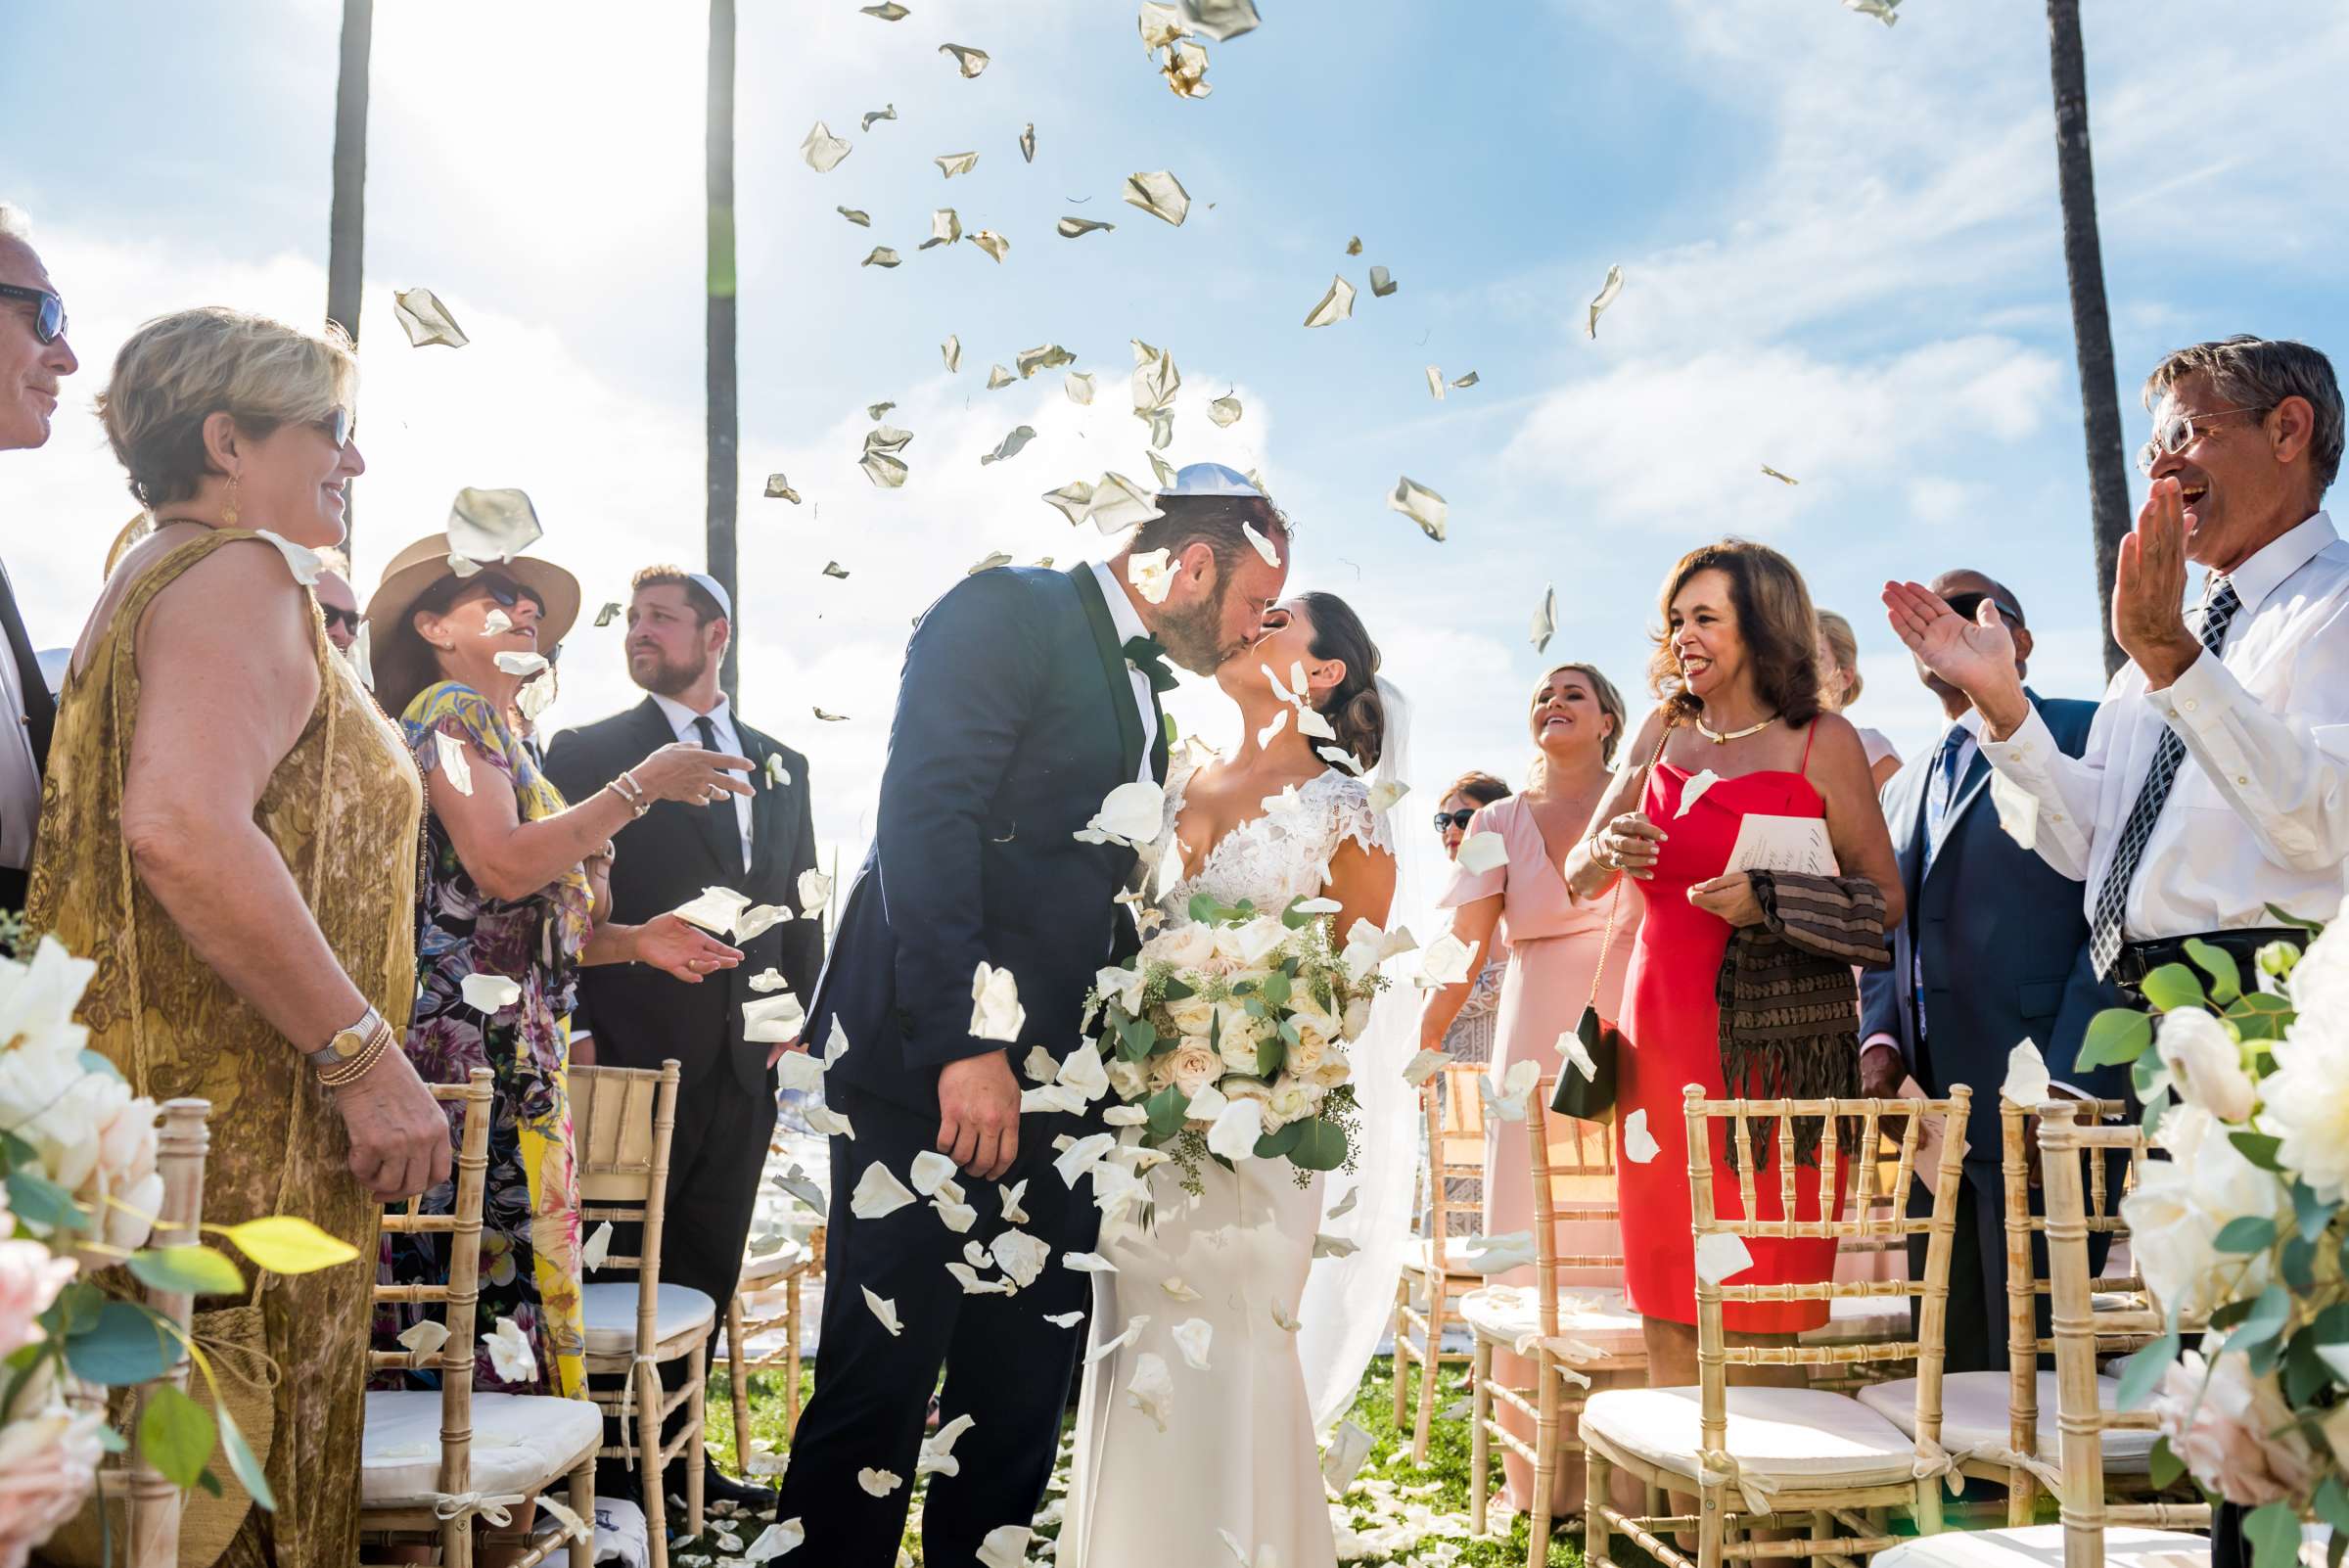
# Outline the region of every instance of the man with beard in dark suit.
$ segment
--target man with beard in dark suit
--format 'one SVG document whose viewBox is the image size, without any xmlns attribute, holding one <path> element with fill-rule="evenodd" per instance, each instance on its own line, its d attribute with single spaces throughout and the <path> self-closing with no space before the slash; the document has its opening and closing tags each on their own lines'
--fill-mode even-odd
<svg viewBox="0 0 2349 1568">
<path fill-rule="evenodd" d="M 64 304 L 29 242 L 29 228 L 20 210 L 0 202 L 0 450 L 36 448 L 47 442 L 63 378 L 79 368 L 68 339 Z M 55 708 L 4 568 L 0 568 L 0 628 L 8 644 L 0 663 L 0 910 L 23 909 Z"/>
<path fill-rule="evenodd" d="M 681 1074 L 663 1232 L 661 1279 L 707 1293 L 720 1321 L 736 1286 L 765 1156 L 777 1118 L 775 1063 L 788 1044 L 746 1042 L 743 1011 L 757 978 L 774 971 L 795 997 L 810 996 L 822 960 L 822 907 L 799 890 L 816 866 L 806 759 L 736 718 L 717 683 L 731 630 L 731 606 L 714 578 L 658 565 L 633 576 L 625 645 L 630 678 L 650 695 L 634 709 L 554 737 L 545 771 L 567 796 L 577 800 L 653 748 L 679 741 L 751 759 L 754 794 L 722 797 L 706 807 L 661 802 L 616 836 L 610 918 L 626 923 L 675 909 L 714 886 L 799 914 L 733 941 L 745 953 L 739 967 L 692 986 L 641 965 L 605 966 L 582 972 L 576 1029 L 592 1037 L 595 1064 L 648 1070 L 675 1057 Z M 759 1502 L 771 1494 L 711 1475 L 706 1497 Z M 663 1372 L 681 1376 L 683 1362 L 672 1362 Z"/>
</svg>

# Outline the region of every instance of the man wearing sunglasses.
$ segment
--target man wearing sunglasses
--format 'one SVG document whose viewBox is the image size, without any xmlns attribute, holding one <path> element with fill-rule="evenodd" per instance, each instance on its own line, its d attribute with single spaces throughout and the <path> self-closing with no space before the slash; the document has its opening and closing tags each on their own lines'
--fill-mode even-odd
<svg viewBox="0 0 2349 1568">
<path fill-rule="evenodd" d="M 1969 621 L 1918 583 L 1885 585 L 1893 627 L 1926 667 L 1965 694 L 1986 719 L 1982 751 L 2014 791 L 2001 799 L 2001 817 L 2058 873 L 2083 880 L 2092 968 L 2135 992 L 2153 969 L 2184 957 L 2186 940 L 2198 937 L 2246 965 L 2267 942 L 2304 943 L 2307 931 L 2278 918 L 2328 921 L 2339 911 L 2349 842 L 2349 549 L 2320 505 L 2343 459 L 2344 412 L 2338 383 L 2326 355 L 2300 343 L 2238 337 L 2172 352 L 2146 382 L 2154 429 L 2139 459 L 2152 485 L 2134 531 L 2121 543 L 2112 598 L 2113 634 L 2133 663 L 2113 679 L 2081 757 L 2068 757 L 2028 702 L 2014 668 L 2014 638 L 1994 609 Z M 2205 569 L 2195 608 L 2185 613 L 2189 562 Z"/>
<path fill-rule="evenodd" d="M 337 650 L 347 653 L 355 640 L 360 623 L 360 611 L 352 588 L 334 559 L 330 559 L 311 587 L 321 609 L 328 639 Z"/>
<path fill-rule="evenodd" d="M 2120 998 L 2091 971 L 2082 887 L 2002 829 L 1992 793 L 1993 769 L 1981 744 L 1985 719 L 1965 693 L 1919 660 L 1917 676 L 1941 705 L 1946 726 L 1930 747 L 1909 758 L 1884 787 L 1883 806 L 1907 898 L 1907 914 L 1892 934 L 1894 964 L 1862 976 L 1862 1093 L 1891 1098 L 1909 1076 L 1936 1098 L 1958 1083 L 1981 1087 L 2004 1082 L 2011 1048 L 2030 1038 L 2076 1094 L 2118 1098 L 2127 1088 L 2118 1066 L 2068 1073 L 2092 1016 Z M 1966 1130 L 1967 1151 L 1951 1261 L 1946 1370 L 2005 1371 L 2005 1265 L 1999 1098 L 1987 1092 L 1978 1096 Z M 1975 571 L 1952 571 L 1934 579 L 1930 590 L 1966 623 L 1996 617 L 2010 638 L 2014 678 L 2022 681 L 2034 644 L 2018 599 L 2006 586 Z M 2024 697 L 2067 759 L 2080 756 L 2090 740 L 2096 703 L 2042 697 L 2025 687 Z M 1920 1237 L 1911 1268 L 1924 1263 Z"/>
<path fill-rule="evenodd" d="M 64 379 L 79 367 L 68 342 L 65 308 L 31 244 L 28 226 L 21 210 L 0 202 L 0 450 L 38 448 L 48 440 Z M 0 909 L 22 909 L 38 810 L 40 784 L 56 710 L 4 567 L 0 567 L 0 630 L 5 632 L 10 657 L 0 660 Z"/>
</svg>

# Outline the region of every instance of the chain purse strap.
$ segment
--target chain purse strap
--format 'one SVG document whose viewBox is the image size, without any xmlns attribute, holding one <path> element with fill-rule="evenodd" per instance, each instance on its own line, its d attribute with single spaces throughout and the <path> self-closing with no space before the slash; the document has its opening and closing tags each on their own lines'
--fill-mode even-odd
<svg viewBox="0 0 2349 1568">
<path fill-rule="evenodd" d="M 1628 872 L 1617 870 L 1598 963 L 1594 968 L 1587 1007 L 1594 1008 L 1599 995 L 1619 913 L 1624 884 L 1628 877 Z M 1643 775 L 1652 773 L 1678 721 L 1677 715 L 1668 714 L 1664 727 L 1649 761 L 1642 768 Z M 1645 783 L 1643 776 L 1640 799 L 1644 801 Z"/>
</svg>

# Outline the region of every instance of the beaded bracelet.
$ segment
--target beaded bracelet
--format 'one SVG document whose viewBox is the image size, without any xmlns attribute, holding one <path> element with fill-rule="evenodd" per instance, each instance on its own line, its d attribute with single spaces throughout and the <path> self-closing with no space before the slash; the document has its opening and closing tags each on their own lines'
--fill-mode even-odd
<svg viewBox="0 0 2349 1568">
<path fill-rule="evenodd" d="M 652 803 L 640 783 L 635 779 L 631 770 L 624 771 L 606 785 L 629 807 L 634 817 L 640 818 L 649 811 Z"/>
<path fill-rule="evenodd" d="M 379 1018 L 376 1029 L 360 1051 L 349 1064 L 331 1074 L 320 1074 L 319 1082 L 328 1088 L 338 1088 L 354 1082 L 371 1070 L 393 1040 L 393 1034 L 390 1024 Z"/>
</svg>

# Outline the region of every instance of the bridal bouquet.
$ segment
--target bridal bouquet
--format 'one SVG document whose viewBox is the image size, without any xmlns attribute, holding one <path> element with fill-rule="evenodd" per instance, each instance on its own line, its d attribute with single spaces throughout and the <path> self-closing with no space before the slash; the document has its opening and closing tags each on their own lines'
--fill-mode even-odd
<svg viewBox="0 0 2349 1568">
<path fill-rule="evenodd" d="M 2186 945 L 2194 967 L 2172 963 L 2147 976 L 2143 989 L 2157 1015 L 2112 1010 L 2093 1020 L 2079 1064 L 2129 1063 L 2154 1139 L 2170 1158 L 2146 1163 L 2138 1188 L 2122 1200 L 2137 1266 L 2171 1330 L 2133 1359 L 2121 1382 L 2124 1408 L 2151 1402 L 2162 1433 L 2153 1453 L 2152 1478 L 2163 1483 L 2188 1471 L 2208 1494 L 2248 1507 L 2243 1531 L 2261 1568 L 2292 1562 L 2305 1515 L 2332 1524 L 2335 1564 L 2349 1536 L 2349 923 L 2338 922 L 2299 953 L 2281 942 L 2262 947 L 2247 978 L 2229 955 L 2198 942 Z M 2198 1348 L 2187 1348 L 2177 1327 L 2181 1315 L 2208 1313 L 2210 1327 Z"/>
<path fill-rule="evenodd" d="M 1084 1029 L 1094 1033 L 1109 1087 L 1142 1119 L 1144 1144 L 1165 1151 L 1195 1176 L 1200 1158 L 1286 1160 L 1304 1174 L 1349 1166 L 1355 1101 L 1346 1047 L 1367 1026 L 1371 997 L 1382 986 L 1378 934 L 1363 922 L 1344 952 L 1333 950 L 1327 919 L 1339 907 L 1328 899 L 1297 899 L 1277 914 L 1259 912 L 1246 902 L 1227 907 L 1203 894 L 1191 899 L 1190 922 L 1150 937 L 1128 966 L 1101 969 L 1088 1001 Z"/>
</svg>

